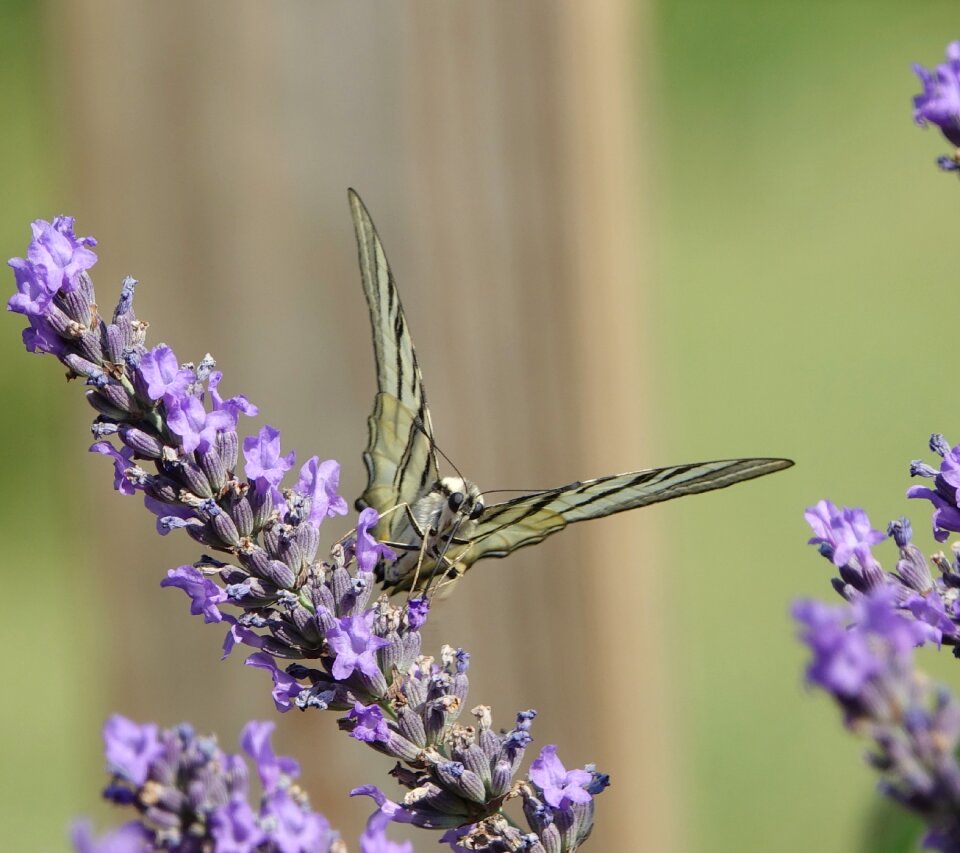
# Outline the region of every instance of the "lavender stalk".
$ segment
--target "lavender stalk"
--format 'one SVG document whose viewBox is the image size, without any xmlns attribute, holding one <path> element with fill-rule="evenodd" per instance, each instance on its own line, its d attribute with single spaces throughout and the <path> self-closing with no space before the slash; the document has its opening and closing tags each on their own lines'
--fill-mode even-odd
<svg viewBox="0 0 960 853">
<path fill-rule="evenodd" d="M 593 824 L 593 798 L 609 781 L 592 767 L 567 771 L 551 745 L 543 749 L 525 779 L 517 776 L 529 742 L 534 711 L 518 713 L 513 729 L 496 732 L 488 706 L 472 708 L 473 724 L 460 723 L 468 692 L 469 654 L 445 645 L 438 659 L 421 654 L 421 630 L 430 606 L 424 597 L 393 605 L 384 595 L 373 599 L 376 564 L 395 559 L 392 552 L 369 533 L 379 519 L 375 509 L 363 510 L 355 527 L 326 554 L 319 554 L 319 527 L 325 518 L 346 514 L 346 503 L 338 494 L 339 464 L 313 457 L 303 464 L 293 487 L 281 488 L 285 475 L 294 467 L 295 453 L 282 453 L 279 431 L 268 425 L 241 441 L 237 429 L 240 416 L 256 416 L 257 408 L 241 395 L 224 399 L 218 390 L 223 377 L 209 354 L 198 363 L 180 363 L 167 345 L 146 346 L 146 325 L 133 312 L 135 280 L 127 278 L 110 322 L 100 316 L 88 271 L 96 261 L 93 238 L 76 238 L 73 219 L 61 216 L 52 222 L 36 221 L 26 259 L 11 259 L 18 288 L 7 308 L 28 318 L 23 341 L 30 352 L 55 355 L 68 369 L 68 378 L 84 380 L 87 399 L 96 412 L 91 450 L 112 459 L 115 489 L 128 497 L 141 492 L 161 535 L 180 528 L 215 554 L 169 571 L 162 585 L 180 588 L 190 597 L 191 613 L 228 626 L 223 655 L 241 644 L 256 650 L 246 662 L 271 674 L 276 708 L 346 712 L 338 722 L 350 736 L 398 762 L 391 774 L 408 791 L 398 804 L 370 785 L 353 792 L 373 796 L 381 814 L 394 821 L 442 831 L 453 849 L 573 852 L 588 838 Z M 520 831 L 502 810 L 513 800 L 520 802 L 529 829 Z"/>
</svg>

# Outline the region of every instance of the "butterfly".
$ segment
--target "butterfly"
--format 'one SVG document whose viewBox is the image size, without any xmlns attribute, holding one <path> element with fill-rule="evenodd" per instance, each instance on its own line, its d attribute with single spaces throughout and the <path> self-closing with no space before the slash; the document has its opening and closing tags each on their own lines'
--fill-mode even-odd
<svg viewBox="0 0 960 853">
<path fill-rule="evenodd" d="M 791 467 L 792 460 L 773 458 L 749 458 L 692 463 L 612 475 L 532 492 L 488 506 L 479 487 L 458 475 L 440 477 L 436 446 L 422 376 L 396 286 L 378 233 L 360 197 L 352 189 L 348 192 L 357 241 L 362 281 L 371 320 L 378 385 L 373 410 L 368 419 L 369 437 L 363 457 L 368 475 L 367 487 L 355 503 L 358 509 L 373 507 L 381 515 L 373 535 L 397 553 L 397 561 L 378 565 L 377 576 L 387 591 L 431 591 L 456 580 L 481 558 L 504 557 L 521 547 L 536 544 L 570 524 L 684 496 L 718 489 Z"/>
</svg>

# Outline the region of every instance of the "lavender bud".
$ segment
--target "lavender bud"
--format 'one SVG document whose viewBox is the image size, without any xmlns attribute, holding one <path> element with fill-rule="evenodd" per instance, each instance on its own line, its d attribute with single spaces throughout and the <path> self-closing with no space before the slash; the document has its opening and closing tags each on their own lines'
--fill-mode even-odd
<svg viewBox="0 0 960 853">
<path fill-rule="evenodd" d="M 100 365 L 74 353 L 69 353 L 64 357 L 63 361 L 76 375 L 90 379 L 98 379 L 106 375 Z"/>
<path fill-rule="evenodd" d="M 105 327 L 103 347 L 107 360 L 115 364 L 123 364 L 123 355 L 126 345 L 124 331 L 115 325 L 111 324 Z"/>
<path fill-rule="evenodd" d="M 197 522 L 184 525 L 175 525 L 178 526 L 183 526 L 189 536 L 198 542 L 206 546 L 219 549 L 223 547 L 221 539 L 210 526 L 197 521 Z M 164 519 L 165 522 L 170 519 Z"/>
<path fill-rule="evenodd" d="M 266 551 L 262 548 L 251 543 L 247 543 L 239 549 L 237 555 L 243 567 L 255 575 L 263 578 L 269 570 L 270 558 Z"/>
<path fill-rule="evenodd" d="M 144 490 L 146 494 L 164 503 L 175 505 L 180 505 L 179 496 L 181 491 L 179 485 L 168 477 L 156 475 L 147 477 L 144 482 Z"/>
<path fill-rule="evenodd" d="M 463 749 L 458 752 L 457 757 L 463 764 L 480 778 L 485 785 L 489 785 L 491 781 L 491 775 L 490 762 L 489 758 L 484 751 L 477 744 L 473 743 L 468 745 Z"/>
<path fill-rule="evenodd" d="M 398 710 L 398 719 L 397 723 L 401 735 L 421 749 L 427 747 L 427 740 L 422 720 L 416 713 L 406 706 L 401 706 Z"/>
<path fill-rule="evenodd" d="M 238 531 L 242 537 L 249 537 L 253 535 L 254 527 L 254 516 L 249 501 L 243 496 L 230 503 L 229 511 L 236 525 Z"/>
<path fill-rule="evenodd" d="M 233 471 L 236 467 L 238 459 L 239 447 L 239 440 L 235 430 L 226 430 L 218 433 L 216 444 L 218 453 L 226 470 Z"/>
<path fill-rule="evenodd" d="M 212 447 L 208 447 L 205 451 L 196 453 L 199 464 L 211 486 L 214 492 L 219 492 L 225 485 L 227 481 L 227 473 L 222 460 L 218 452 Z"/>
<path fill-rule="evenodd" d="M 892 537 L 900 549 L 905 548 L 910 542 L 912 535 L 912 527 L 909 519 L 902 517 L 890 522 L 887 529 L 888 535 Z"/>
<path fill-rule="evenodd" d="M 297 526 L 294 533 L 295 539 L 302 553 L 304 562 L 311 563 L 316 559 L 316 555 L 319 543 L 319 532 L 317 526 L 310 524 L 304 523 Z"/>
<path fill-rule="evenodd" d="M 897 574 L 906 585 L 922 595 L 926 595 L 934 586 L 933 579 L 926 561 L 921 551 L 915 546 L 907 544 L 903 547 L 901 553 L 901 559 L 897 562 L 896 569 Z"/>
<path fill-rule="evenodd" d="M 435 768 L 436 776 L 448 789 L 465 798 L 477 803 L 484 803 L 486 799 L 486 793 L 483 783 L 477 775 L 468 769 L 461 762 L 451 761 L 441 763 Z"/>
<path fill-rule="evenodd" d="M 396 632 L 383 636 L 390 644 L 378 650 L 378 662 L 380 667 L 383 672 L 390 673 L 395 669 L 401 671 L 399 665 L 401 660 L 402 646 L 402 640 Z"/>
<path fill-rule="evenodd" d="M 240 544 L 240 537 L 235 524 L 229 514 L 221 510 L 214 513 L 210 521 L 211 526 L 221 541 L 229 548 L 237 548 Z"/>
<path fill-rule="evenodd" d="M 319 644 L 322 640 L 322 637 L 318 631 L 314 613 L 297 603 L 289 612 L 289 617 L 298 630 L 305 638 Z"/>
<path fill-rule="evenodd" d="M 388 688 L 386 680 L 382 672 L 378 670 L 369 675 L 359 670 L 354 673 L 364 688 L 371 696 L 378 697 L 382 697 L 386 695 Z"/>
<path fill-rule="evenodd" d="M 128 416 L 128 412 L 122 410 L 113 405 L 97 391 L 91 390 L 86 392 L 86 400 L 95 410 L 105 417 L 112 420 L 121 421 L 125 420 Z"/>
<path fill-rule="evenodd" d="M 270 556 L 274 558 L 278 557 L 280 552 L 281 536 L 282 529 L 285 525 L 277 523 L 264 528 L 262 532 L 261 538 L 265 549 Z"/>
<path fill-rule="evenodd" d="M 514 773 L 513 767 L 511 763 L 505 759 L 501 759 L 496 762 L 493 768 L 489 785 L 491 798 L 496 798 L 505 795 L 511 786 Z"/>
<path fill-rule="evenodd" d="M 270 581 L 280 588 L 289 589 L 293 587 L 295 580 L 295 574 L 288 565 L 276 560 L 270 560 L 265 569 L 260 576 Z"/>
<path fill-rule="evenodd" d="M 298 545 L 290 538 L 289 534 L 280 537 L 276 557 L 286 563 L 297 573 L 304 565 L 301 552 Z"/>
<path fill-rule="evenodd" d="M 80 288 L 65 294 L 61 294 L 61 298 L 63 307 L 63 312 L 73 321 L 85 327 L 89 328 L 93 320 L 93 316 L 91 310 L 91 301 L 87 294 L 82 293 Z"/>
<path fill-rule="evenodd" d="M 402 639 L 402 654 L 398 663 L 398 670 L 401 672 L 406 672 L 410 666 L 419 656 L 421 652 L 422 642 L 422 638 L 418 630 L 404 635 Z"/>
<path fill-rule="evenodd" d="M 305 639 L 292 625 L 285 623 L 279 623 L 272 626 L 273 635 L 274 639 L 279 641 L 292 648 L 299 650 L 299 656 L 303 657 L 303 650 L 310 646 Z"/>
<path fill-rule="evenodd" d="M 205 474 L 198 467 L 188 460 L 182 459 L 175 462 L 175 468 L 180 478 L 191 492 L 195 495 L 202 498 L 213 498 L 213 492 Z"/>
<path fill-rule="evenodd" d="M 253 512 L 253 524 L 255 530 L 260 530 L 266 526 L 270 520 L 274 508 L 272 496 L 271 492 L 267 489 L 259 489 L 256 485 L 252 484 L 247 494 L 247 498 Z"/>
<path fill-rule="evenodd" d="M 160 459 L 163 454 L 164 444 L 159 438 L 143 430 L 128 424 L 121 424 L 118 429 L 121 441 L 127 446 L 131 448 L 138 457 L 150 459 Z"/>
<path fill-rule="evenodd" d="M 124 413 L 124 420 L 130 415 L 138 412 L 139 408 L 136 402 L 130 395 L 124 387 L 118 383 L 111 382 L 108 384 L 98 388 L 98 392 L 107 400 L 110 405 Z"/>
<path fill-rule="evenodd" d="M 78 348 L 83 355 L 92 362 L 100 364 L 104 362 L 103 350 L 99 339 L 94 333 L 88 330 L 83 332 L 77 340 L 77 344 Z"/>
<path fill-rule="evenodd" d="M 390 756 L 409 763 L 418 763 L 422 750 L 418 745 L 399 734 L 391 730 L 388 735 L 386 741 L 383 745 L 384 749 Z"/>
<path fill-rule="evenodd" d="M 930 436 L 929 443 L 929 449 L 942 457 L 946 457 L 950 453 L 951 447 L 943 435 L 938 433 L 935 433 Z"/>
</svg>

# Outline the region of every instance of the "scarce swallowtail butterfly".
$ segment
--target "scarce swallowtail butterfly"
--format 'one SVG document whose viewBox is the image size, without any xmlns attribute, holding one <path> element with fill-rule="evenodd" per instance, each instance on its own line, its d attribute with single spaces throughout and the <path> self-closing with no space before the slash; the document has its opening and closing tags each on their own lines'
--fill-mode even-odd
<svg viewBox="0 0 960 853">
<path fill-rule="evenodd" d="M 788 468 L 793 461 L 775 458 L 750 458 L 691 463 L 607 476 L 522 495 L 503 502 L 487 505 L 477 485 L 459 476 L 441 477 L 422 377 L 396 287 L 384 250 L 371 218 L 358 194 L 348 191 L 357 240 L 362 281 L 371 321 L 379 390 L 369 420 L 369 440 L 363 456 L 368 475 L 367 487 L 356 503 L 358 509 L 374 507 L 381 516 L 373 534 L 397 553 L 396 562 L 378 566 L 378 577 L 387 591 L 434 590 L 455 580 L 480 559 L 505 556 L 522 547 L 533 545 L 570 524 L 684 496 L 718 489 Z"/>
</svg>

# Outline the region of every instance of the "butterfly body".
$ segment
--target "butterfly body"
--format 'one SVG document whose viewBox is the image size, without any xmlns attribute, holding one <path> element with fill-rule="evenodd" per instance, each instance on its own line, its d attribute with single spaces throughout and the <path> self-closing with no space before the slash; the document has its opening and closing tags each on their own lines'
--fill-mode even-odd
<svg viewBox="0 0 960 853">
<path fill-rule="evenodd" d="M 525 494 L 487 506 L 478 487 L 461 476 L 441 477 L 422 377 L 398 294 L 381 242 L 360 197 L 351 190 L 349 195 L 357 238 L 362 280 L 370 315 L 379 388 L 369 420 L 368 444 L 363 456 L 368 475 L 367 487 L 357 501 L 358 508 L 374 507 L 381 516 L 373 534 L 398 552 L 396 562 L 379 566 L 377 575 L 387 590 L 433 590 L 453 581 L 483 557 L 503 557 L 521 547 L 537 543 L 569 524 L 688 495 L 714 490 L 790 467 L 790 459 L 748 458 L 700 462 L 617 474 Z"/>
<path fill-rule="evenodd" d="M 395 562 L 381 566 L 379 570 L 380 580 L 389 587 L 406 588 L 419 584 L 418 574 L 424 574 L 423 583 L 429 583 L 434 574 L 439 574 L 448 581 L 453 580 L 467 569 L 460 559 L 469 549 L 470 541 L 484 508 L 480 489 L 473 483 L 460 477 L 444 477 L 432 483 L 428 491 L 408 506 L 399 506 L 394 511 L 403 521 L 390 525 L 386 518 L 385 540 L 399 552 Z"/>
</svg>

